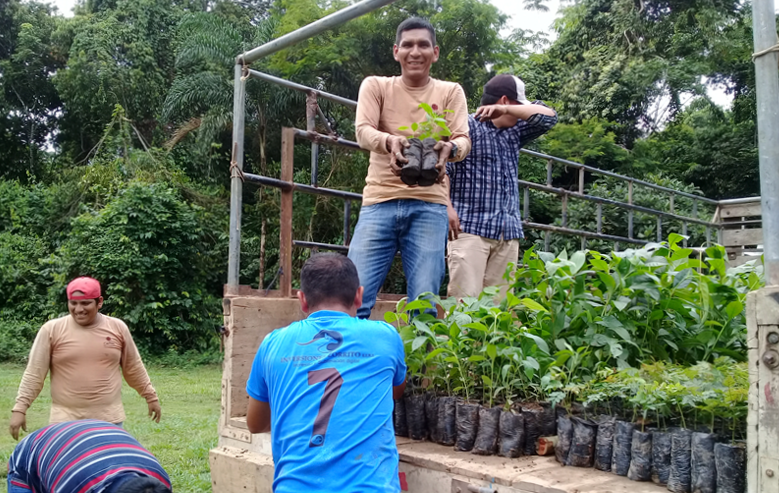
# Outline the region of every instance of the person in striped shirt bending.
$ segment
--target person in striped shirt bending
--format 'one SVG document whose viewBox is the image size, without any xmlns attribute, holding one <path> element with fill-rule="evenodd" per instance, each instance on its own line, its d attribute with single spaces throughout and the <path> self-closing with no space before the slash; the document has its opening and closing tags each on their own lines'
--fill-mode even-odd
<svg viewBox="0 0 779 493">
<path fill-rule="evenodd" d="M 9 459 L 8 470 L 8 493 L 171 493 L 171 485 L 169 477 L 156 458 L 128 433 L 121 428 L 108 422 L 93 420 L 83 420 L 53 424 L 29 434 L 17 446 Z"/>
<path fill-rule="evenodd" d="M 509 264 L 518 262 L 520 240 L 523 236 L 519 205 L 518 174 L 518 160 L 521 147 L 550 130 L 557 122 L 556 112 L 539 101 L 532 103 L 526 99 L 524 83 L 517 77 L 509 74 L 501 74 L 494 77 L 485 85 L 480 107 L 469 119 L 469 132 L 472 143 L 471 153 L 462 161 L 447 163 L 447 171 L 450 181 L 451 204 L 448 208 L 450 231 L 450 241 L 448 247 L 448 259 L 450 278 L 447 295 L 459 298 L 479 296 L 484 287 L 500 285 Z"/>
</svg>

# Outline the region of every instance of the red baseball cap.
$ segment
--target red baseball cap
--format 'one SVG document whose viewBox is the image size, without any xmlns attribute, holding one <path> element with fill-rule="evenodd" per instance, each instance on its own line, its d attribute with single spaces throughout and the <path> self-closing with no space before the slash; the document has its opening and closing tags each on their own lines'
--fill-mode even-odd
<svg viewBox="0 0 779 493">
<path fill-rule="evenodd" d="M 67 286 L 67 294 L 68 300 L 77 300 L 96 299 L 101 297 L 101 290 L 100 283 L 95 279 L 88 277 L 80 277 L 71 281 Z M 73 293 L 79 291 L 84 294 L 80 296 L 74 296 Z"/>
</svg>

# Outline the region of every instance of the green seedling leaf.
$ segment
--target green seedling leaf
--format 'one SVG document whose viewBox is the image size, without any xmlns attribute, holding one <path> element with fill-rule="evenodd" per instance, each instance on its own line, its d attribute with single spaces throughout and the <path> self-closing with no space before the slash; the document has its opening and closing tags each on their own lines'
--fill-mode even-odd
<svg viewBox="0 0 779 493">
<path fill-rule="evenodd" d="M 486 358 L 480 355 L 473 355 L 468 358 L 468 361 L 473 362 L 477 362 L 484 361 L 487 359 Z"/>
<path fill-rule="evenodd" d="M 598 271 L 607 272 L 609 271 L 609 264 L 604 261 L 600 259 L 594 258 L 590 259 L 590 263 L 593 268 L 594 269 Z"/>
<path fill-rule="evenodd" d="M 674 253 L 671 258 L 671 262 L 687 258 L 692 254 L 693 250 L 688 248 L 686 249 L 680 249 L 674 252 Z"/>
<path fill-rule="evenodd" d="M 584 251 L 576 251 L 571 257 L 571 261 L 573 265 L 572 269 L 572 274 L 578 273 L 584 265 L 586 261 L 586 255 Z"/>
<path fill-rule="evenodd" d="M 482 380 L 486 386 L 491 387 L 492 387 L 493 384 L 491 379 L 485 375 L 482 375 Z"/>
<path fill-rule="evenodd" d="M 404 131 L 409 130 L 411 129 L 407 126 L 402 126 L 397 129 L 400 131 Z"/>
<path fill-rule="evenodd" d="M 408 303 L 405 307 L 405 311 L 425 310 L 432 309 L 433 305 L 428 301 L 424 299 L 419 299 Z"/>
<path fill-rule="evenodd" d="M 744 310 L 744 304 L 737 300 L 731 302 L 725 307 L 725 311 L 729 319 L 733 319 L 742 314 Z"/>
<path fill-rule="evenodd" d="M 415 132 L 418 131 L 419 127 L 419 124 L 417 123 L 412 123 L 411 128 L 411 130 Z"/>
<path fill-rule="evenodd" d="M 629 298 L 620 296 L 617 300 L 612 301 L 614 305 L 619 311 L 623 311 L 631 301 Z"/>
<path fill-rule="evenodd" d="M 416 351 L 423 346 L 424 346 L 428 339 L 427 337 L 423 336 L 419 336 L 414 339 L 412 345 L 412 351 Z"/>
<path fill-rule="evenodd" d="M 386 312 L 384 315 L 384 319 L 387 323 L 392 324 L 396 322 L 399 319 L 397 313 L 393 312 L 389 311 L 391 312 Z"/>
<path fill-rule="evenodd" d="M 493 344 L 488 344 L 486 350 L 488 357 L 493 360 L 496 358 L 497 354 L 497 349 L 495 345 Z"/>
<path fill-rule="evenodd" d="M 429 361 L 433 359 L 446 350 L 443 348 L 437 348 L 428 354 L 425 358 L 426 361 Z"/>
<path fill-rule="evenodd" d="M 548 313 L 547 309 L 539 303 L 529 298 L 523 298 L 521 301 L 522 305 L 530 309 L 535 311 L 539 311 Z"/>
<path fill-rule="evenodd" d="M 536 344 L 536 345 L 543 353 L 549 354 L 549 349 L 548 345 L 545 340 L 533 334 L 523 332 L 521 336 L 532 339 Z"/>
</svg>

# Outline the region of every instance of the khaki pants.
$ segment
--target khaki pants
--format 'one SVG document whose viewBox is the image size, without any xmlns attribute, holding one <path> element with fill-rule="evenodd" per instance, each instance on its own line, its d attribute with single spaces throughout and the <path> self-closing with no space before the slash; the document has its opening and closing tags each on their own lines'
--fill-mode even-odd
<svg viewBox="0 0 779 493">
<path fill-rule="evenodd" d="M 501 286 L 501 295 L 504 296 L 508 288 L 507 283 L 503 278 L 509 263 L 517 264 L 519 253 L 519 240 L 493 240 L 465 233 L 460 233 L 458 239 L 448 243 L 448 262 L 450 279 L 448 289 L 448 296 L 453 296 L 458 298 L 467 297 L 478 297 L 484 288 L 490 286 Z"/>
</svg>

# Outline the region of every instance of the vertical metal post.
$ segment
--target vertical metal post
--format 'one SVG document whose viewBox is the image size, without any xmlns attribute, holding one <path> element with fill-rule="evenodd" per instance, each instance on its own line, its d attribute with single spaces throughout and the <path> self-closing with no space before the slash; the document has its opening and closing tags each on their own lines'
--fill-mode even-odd
<svg viewBox="0 0 779 493">
<path fill-rule="evenodd" d="M 552 185 L 553 163 L 551 159 L 547 161 L 547 180 L 546 184 L 550 186 Z"/>
<path fill-rule="evenodd" d="M 628 211 L 628 238 L 633 238 L 633 221 L 634 215 L 632 209 Z M 632 205 L 633 203 L 633 181 L 628 181 L 628 203 Z"/>
<path fill-rule="evenodd" d="M 580 194 L 584 194 L 584 185 L 585 171 L 583 167 L 579 169 L 579 188 L 578 193 Z"/>
<path fill-rule="evenodd" d="M 524 220 L 527 221 L 529 220 L 529 210 L 530 200 L 529 187 L 525 187 L 524 190 L 523 202 L 524 214 Z"/>
<path fill-rule="evenodd" d="M 670 194 L 670 211 L 672 214 L 675 213 L 675 194 L 671 193 L 673 194 Z"/>
<path fill-rule="evenodd" d="M 543 250 L 548 252 L 550 247 L 550 233 L 549 231 L 545 231 L 545 241 L 544 239 L 545 250 Z"/>
<path fill-rule="evenodd" d="M 683 222 L 682 225 L 682 235 L 686 237 L 685 238 L 683 241 L 683 247 L 687 248 L 687 240 L 686 238 L 688 234 L 688 227 L 687 222 Z"/>
<path fill-rule="evenodd" d="M 693 218 L 697 219 L 698 217 L 698 201 L 694 199 L 692 200 L 693 206 L 692 210 L 693 216 Z"/>
<path fill-rule="evenodd" d="M 344 246 L 348 246 L 350 242 L 350 234 L 351 226 L 350 228 L 351 212 L 351 201 L 347 199 L 344 202 Z"/>
<path fill-rule="evenodd" d="M 708 227 L 706 227 L 705 230 L 706 237 L 706 241 L 707 247 L 710 246 L 711 242 L 711 229 Z"/>
<path fill-rule="evenodd" d="M 316 92 L 311 91 L 307 94 L 306 103 L 307 132 L 316 132 L 316 118 L 318 105 Z M 311 174 L 310 181 L 311 185 L 315 187 L 318 186 L 318 167 L 319 147 L 316 142 L 311 142 Z"/>
<path fill-rule="evenodd" d="M 583 236 L 581 238 L 581 248 L 579 249 L 583 250 L 581 251 L 586 250 L 586 238 L 587 237 Z"/>
<path fill-rule="evenodd" d="M 279 285 L 282 297 L 290 297 L 292 293 L 292 227 L 293 190 L 291 189 L 281 191 L 280 249 L 280 261 L 281 273 L 279 281 Z M 292 184 L 294 172 L 294 128 L 283 128 L 282 133 L 281 166 L 281 180 Z"/>
<path fill-rule="evenodd" d="M 615 241 L 614 252 L 619 252 L 620 250 L 620 243 Z"/>
<path fill-rule="evenodd" d="M 662 240 L 662 220 L 661 216 L 657 216 L 657 242 L 661 242 Z"/>
<path fill-rule="evenodd" d="M 227 294 L 238 294 L 240 279 L 240 254 L 242 198 L 243 186 L 242 175 L 243 165 L 245 109 L 245 83 L 242 79 L 242 65 L 236 64 L 234 70 L 233 137 L 231 167 L 231 182 L 228 261 Z"/>
<path fill-rule="evenodd" d="M 597 219 L 597 233 L 600 234 L 602 233 L 602 203 L 598 203 L 597 206 L 597 211 L 596 215 Z"/>
<path fill-rule="evenodd" d="M 568 225 L 568 196 L 566 193 L 562 198 L 562 227 L 566 228 Z"/>
<path fill-rule="evenodd" d="M 779 142 L 777 138 L 779 131 L 779 75 L 777 68 L 779 53 L 773 51 L 758 56 L 754 59 L 756 80 L 758 140 L 761 193 L 762 224 L 764 243 L 764 261 L 766 286 L 779 286 Z M 774 0 L 754 0 L 752 5 L 754 49 L 756 54 L 777 44 L 775 9 Z"/>
</svg>

